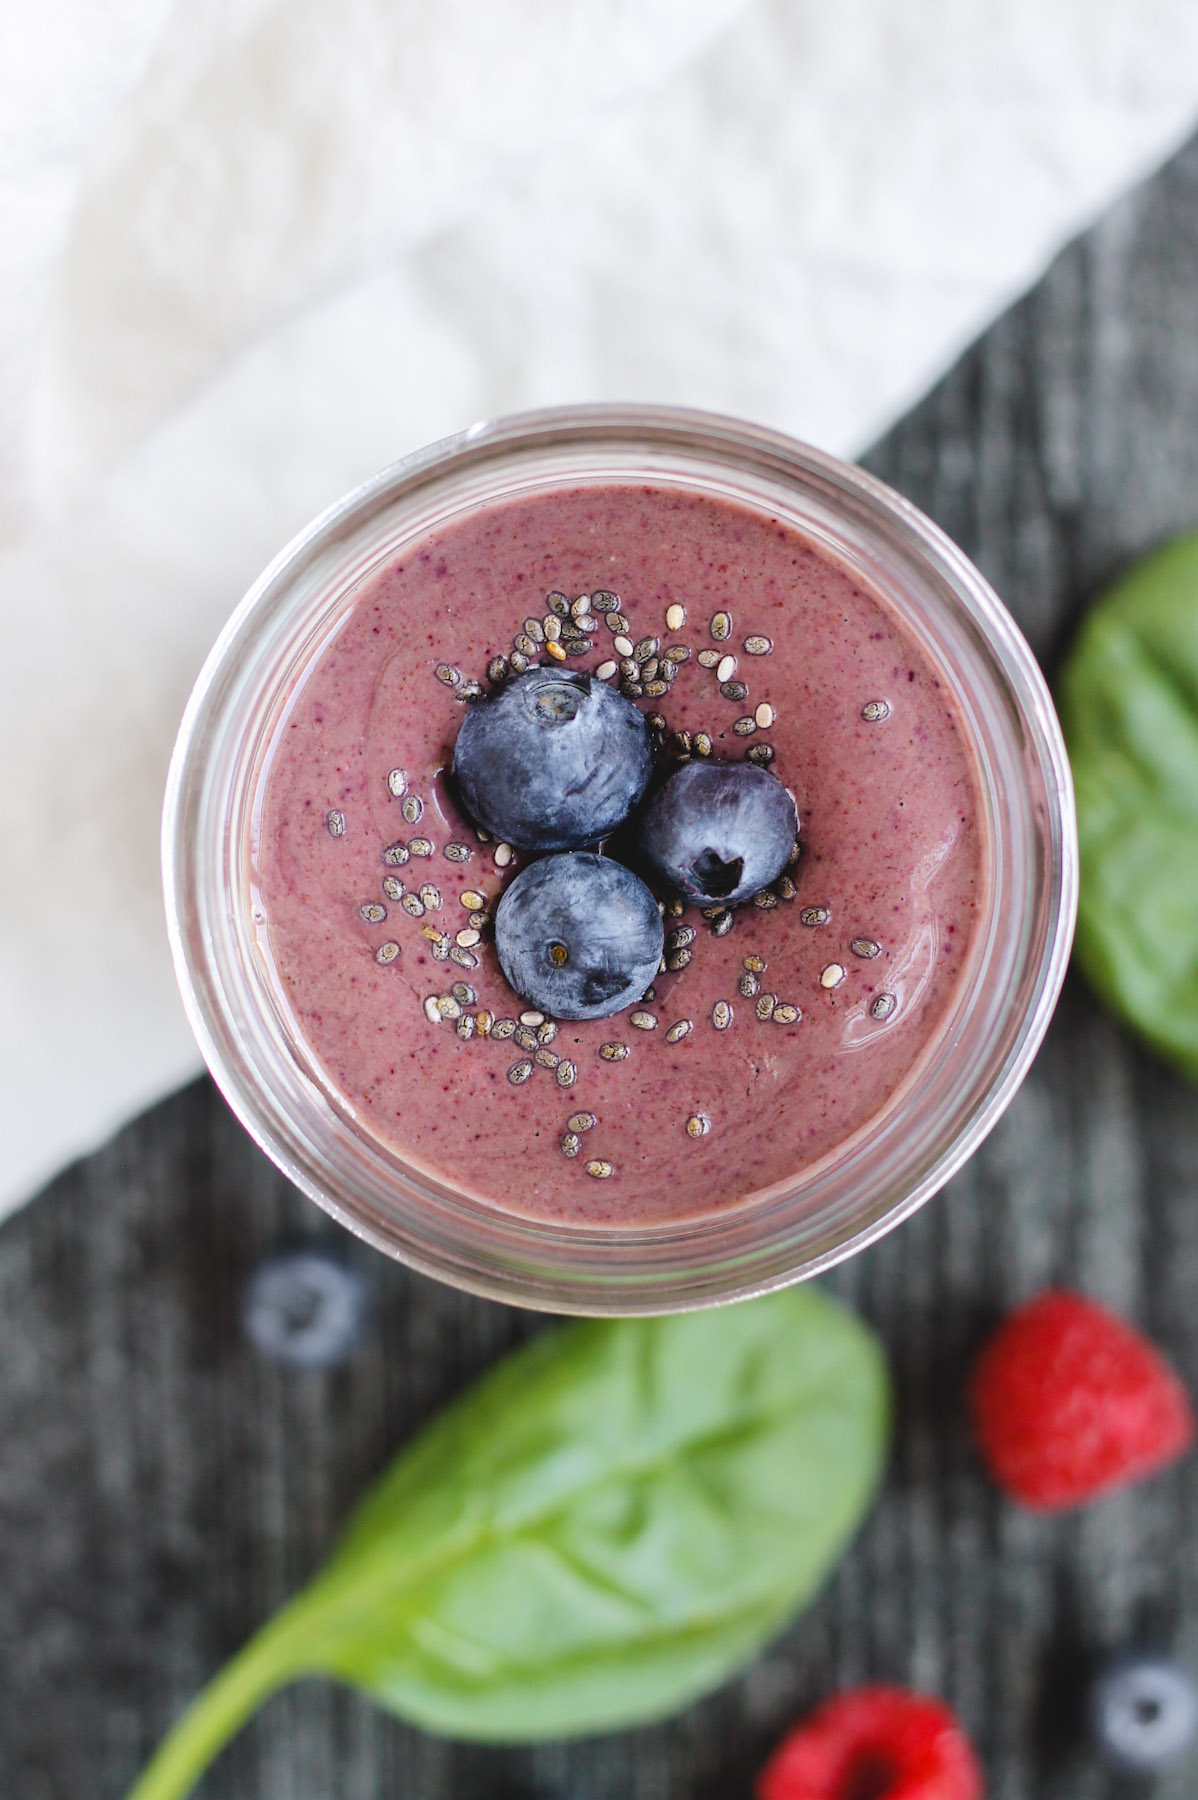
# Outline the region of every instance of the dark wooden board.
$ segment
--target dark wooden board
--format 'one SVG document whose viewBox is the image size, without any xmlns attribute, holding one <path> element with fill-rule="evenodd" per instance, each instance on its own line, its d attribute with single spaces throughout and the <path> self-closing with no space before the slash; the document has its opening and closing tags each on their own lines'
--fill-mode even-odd
<svg viewBox="0 0 1198 1800">
<path fill-rule="evenodd" d="M 962 1368 L 999 1310 L 1052 1281 L 1081 1285 L 1143 1322 L 1198 1390 L 1198 1099 L 1135 1045 L 1072 978 L 1043 1052 L 1008 1116 L 973 1163 L 915 1221 L 828 1280 L 882 1332 L 892 1356 L 900 1403 L 895 1451 L 884 1498 L 822 1599 L 743 1679 L 665 1727 L 587 1743 L 515 1751 L 459 1746 L 424 1737 L 329 1684 L 307 1683 L 276 1699 L 222 1759 L 201 1790 L 212 1800 L 748 1800 L 752 1773 L 778 1732 L 809 1702 L 843 1684 L 884 1677 L 939 1690 L 958 1705 L 985 1757 L 991 1800 L 1104 1800 L 1147 1791 L 1176 1800 L 1198 1789 L 1198 1759 L 1147 1789 L 1109 1777 L 1077 1744 L 1073 1708 L 1089 1659 L 1136 1636 L 1175 1645 L 1198 1670 L 1198 1459 L 1138 1490 L 1061 1520 L 1022 1516 L 997 1499 L 972 1457 L 961 1407 Z M 346 1242 L 377 1287 L 377 1322 L 355 1360 L 335 1374 L 289 1374 L 255 1359 L 238 1330 L 240 1292 L 256 1260 L 283 1242 L 342 1238 L 253 1148 L 206 1081 L 150 1111 L 0 1230 L 0 1781 L 3 1800 L 117 1800 L 169 1721 L 228 1654 L 315 1568 L 365 1481 L 448 1395 L 543 1321 L 443 1289 Z M 1198 141 L 1063 256 L 866 460 L 939 520 L 993 578 L 1051 669 L 1074 619 L 1097 587 L 1152 544 L 1198 520 Z"/>
</svg>

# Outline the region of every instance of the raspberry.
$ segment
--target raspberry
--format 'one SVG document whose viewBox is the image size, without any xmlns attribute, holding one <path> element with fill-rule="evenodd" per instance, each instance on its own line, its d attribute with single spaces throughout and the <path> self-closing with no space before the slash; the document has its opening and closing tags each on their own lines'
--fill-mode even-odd
<svg viewBox="0 0 1198 1800">
<path fill-rule="evenodd" d="M 842 1694 L 819 1707 L 783 1741 L 757 1779 L 756 1800 L 982 1800 L 982 1777 L 973 1749 L 951 1711 L 940 1701 L 896 1687 L 877 1685 Z"/>
<path fill-rule="evenodd" d="M 996 1481 L 1025 1506 L 1045 1510 L 1065 1508 L 1156 1471 L 1182 1454 L 1193 1441 L 1194 1419 L 1185 1389 L 1157 1350 L 1125 1322 L 1080 1294 L 1050 1290 L 1009 1315 L 979 1355 L 971 1379 L 970 1398 L 977 1441 Z"/>
</svg>

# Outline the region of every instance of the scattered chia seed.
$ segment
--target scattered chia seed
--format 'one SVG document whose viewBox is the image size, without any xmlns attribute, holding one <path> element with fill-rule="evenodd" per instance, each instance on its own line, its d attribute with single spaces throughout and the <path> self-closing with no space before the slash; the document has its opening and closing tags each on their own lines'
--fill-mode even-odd
<svg viewBox="0 0 1198 1800">
<path fill-rule="evenodd" d="M 535 1028 L 538 1042 L 543 1045 L 551 1044 L 555 1039 L 558 1033 L 558 1024 L 551 1019 L 547 1019 Z"/>
<path fill-rule="evenodd" d="M 537 647 L 533 640 L 525 631 L 516 635 L 513 641 L 515 654 L 530 659 L 536 656 Z M 513 667 L 515 665 L 513 656 Z"/>
<path fill-rule="evenodd" d="M 599 1055 L 605 1060 L 612 1062 L 618 1062 L 626 1059 L 630 1053 L 629 1046 L 619 1042 L 606 1042 L 600 1048 Z"/>
<path fill-rule="evenodd" d="M 555 1079 L 558 1086 L 566 1090 L 573 1086 L 577 1077 L 577 1069 L 574 1061 L 563 1059 L 558 1063 L 555 1073 Z"/>
<path fill-rule="evenodd" d="M 735 656 L 729 653 L 722 657 L 716 668 L 716 680 L 722 684 L 731 681 L 736 672 L 737 660 Z"/>
<path fill-rule="evenodd" d="M 697 935 L 696 928 L 689 926 L 680 926 L 669 933 L 666 945 L 667 950 L 677 950 L 687 948 L 694 943 Z"/>
<path fill-rule="evenodd" d="M 846 972 L 843 966 L 834 962 L 825 966 L 820 975 L 820 983 L 823 988 L 830 990 L 841 984 L 845 978 Z"/>
<path fill-rule="evenodd" d="M 461 892 L 459 896 L 459 903 L 469 911 L 483 910 L 487 903 L 487 897 L 477 890 L 469 889 Z"/>
<path fill-rule="evenodd" d="M 685 609 L 681 604 L 675 603 L 667 608 L 665 615 L 665 624 L 668 631 L 673 632 L 680 630 L 684 624 L 686 619 Z"/>
<path fill-rule="evenodd" d="M 746 754 L 746 760 L 766 768 L 775 758 L 775 751 L 772 745 L 762 743 L 751 746 Z"/>
<path fill-rule="evenodd" d="M 511 671 L 515 674 L 521 674 L 527 671 L 530 665 L 530 657 L 526 654 L 521 652 L 518 646 L 514 648 L 509 660 Z"/>
<path fill-rule="evenodd" d="M 405 892 L 404 883 L 394 876 L 387 876 L 382 879 L 382 889 L 387 898 L 397 902 L 401 901 Z"/>
<path fill-rule="evenodd" d="M 454 864 L 465 864 L 473 854 L 471 847 L 459 842 L 453 842 L 445 845 L 442 852 L 445 858 Z"/>
<path fill-rule="evenodd" d="M 675 973 L 679 972 L 687 966 L 692 959 L 692 952 L 687 949 L 681 949 L 670 953 L 666 960 L 666 971 Z"/>
<path fill-rule="evenodd" d="M 442 663 L 437 665 L 434 671 L 436 678 L 445 685 L 455 687 L 459 684 L 462 678 L 460 670 L 450 665 Z"/>
<path fill-rule="evenodd" d="M 746 684 L 739 680 L 729 680 L 720 684 L 719 691 L 723 698 L 733 702 L 741 702 L 747 697 L 748 691 Z"/>
<path fill-rule="evenodd" d="M 717 1031 L 724 1031 L 729 1027 L 733 1018 L 733 1009 L 728 1001 L 720 1000 L 715 1003 L 712 1009 L 711 1018 L 712 1024 Z"/>
<path fill-rule="evenodd" d="M 504 656 L 497 656 L 490 661 L 487 667 L 487 676 L 492 683 L 497 685 L 505 681 L 509 673 L 509 662 Z"/>
<path fill-rule="evenodd" d="M 778 896 L 766 888 L 753 896 L 753 905 L 762 910 L 770 910 L 776 907 L 778 903 Z"/>
<path fill-rule="evenodd" d="M 752 953 L 744 957 L 742 966 L 746 972 L 757 974 L 763 973 L 767 966 L 765 959 L 758 955 Z"/>
<path fill-rule="evenodd" d="M 895 995 L 887 992 L 877 994 L 870 1006 L 870 1014 L 875 1020 L 882 1021 L 890 1018 L 897 1006 L 897 999 Z"/>
<path fill-rule="evenodd" d="M 694 751 L 698 756 L 707 757 L 711 755 L 713 747 L 712 739 L 706 732 L 695 733 L 692 741 Z"/>
<path fill-rule="evenodd" d="M 439 889 L 433 883 L 425 883 L 419 889 L 419 895 L 426 909 L 432 911 L 442 910 L 442 897 Z"/>
<path fill-rule="evenodd" d="M 537 1066 L 550 1070 L 556 1070 L 559 1066 L 561 1060 L 555 1052 L 547 1048 L 540 1048 L 535 1051 L 534 1060 Z"/>
<path fill-rule="evenodd" d="M 586 1163 L 585 1168 L 587 1175 L 597 1179 L 606 1179 L 614 1173 L 613 1165 L 606 1160 L 596 1159 Z"/>
<path fill-rule="evenodd" d="M 451 989 L 452 996 L 461 1005 L 465 1006 L 472 1005 L 476 1002 L 477 996 L 475 989 L 469 984 L 464 982 L 455 982 Z"/>
<path fill-rule="evenodd" d="M 382 853 L 382 861 L 389 866 L 399 866 L 407 863 L 410 856 L 410 851 L 408 846 L 400 841 L 387 846 Z"/>
<path fill-rule="evenodd" d="M 513 860 L 515 853 L 513 847 L 509 844 L 502 842 L 496 845 L 493 858 L 495 865 L 500 868 L 504 868 L 510 865 Z"/>
<path fill-rule="evenodd" d="M 732 619 L 730 613 L 726 611 L 719 611 L 713 617 L 710 624 L 710 633 L 713 639 L 718 642 L 725 642 L 730 637 L 732 626 Z"/>
<path fill-rule="evenodd" d="M 420 899 L 415 894 L 405 894 L 401 901 L 402 908 L 410 917 L 418 919 L 424 916 L 425 908 Z"/>
<path fill-rule="evenodd" d="M 595 672 L 597 680 L 607 681 L 617 674 L 619 667 L 618 663 L 610 660 L 602 663 L 598 666 Z"/>
<path fill-rule="evenodd" d="M 703 648 L 697 654 L 697 660 L 701 666 L 707 669 L 713 669 L 717 667 L 721 659 L 721 652 L 710 648 Z"/>
<path fill-rule="evenodd" d="M 753 735 L 756 731 L 757 727 L 755 719 L 751 716 L 745 716 L 736 720 L 733 727 L 734 732 L 737 736 L 742 737 Z"/>
<path fill-rule="evenodd" d="M 710 1130 L 710 1121 L 705 1115 L 695 1114 L 686 1119 L 685 1128 L 687 1135 L 693 1139 L 698 1139 L 708 1134 Z"/>
<path fill-rule="evenodd" d="M 646 697 L 653 698 L 658 698 L 668 692 L 669 683 L 665 680 L 655 679 L 646 682 L 643 690 Z"/>
<path fill-rule="evenodd" d="M 423 837 L 412 839 L 409 848 L 412 855 L 422 858 L 430 858 L 434 853 L 434 844 L 429 840 Z"/>
<path fill-rule="evenodd" d="M 403 797 L 407 790 L 408 780 L 406 773 L 398 768 L 394 768 L 386 775 L 386 785 L 391 796 L 398 799 Z"/>
<path fill-rule="evenodd" d="M 398 957 L 400 952 L 398 942 L 388 941 L 379 946 L 375 952 L 375 961 L 382 965 L 390 964 Z"/>
<path fill-rule="evenodd" d="M 613 612 L 607 616 L 605 623 L 612 634 L 625 635 L 630 629 L 628 619 L 620 612 Z"/>
<path fill-rule="evenodd" d="M 329 835 L 335 838 L 339 838 L 345 835 L 346 825 L 344 814 L 338 810 L 330 810 L 326 815 L 325 822 Z"/>
<path fill-rule="evenodd" d="M 506 1040 L 513 1037 L 516 1029 L 516 1023 L 513 1019 L 504 1018 L 493 1022 L 490 1035 L 497 1040 Z"/>
<path fill-rule="evenodd" d="M 865 704 L 860 711 L 862 719 L 870 723 L 880 722 L 889 717 L 891 708 L 886 700 L 873 700 Z"/>
<path fill-rule="evenodd" d="M 460 947 L 466 949 L 473 949 L 481 940 L 481 933 L 477 928 L 469 927 L 461 930 L 455 934 L 455 943 Z"/>
<path fill-rule="evenodd" d="M 537 1049 L 538 1041 L 535 1033 L 529 1026 L 518 1024 L 514 1033 L 514 1039 L 519 1047 L 531 1053 Z"/>
<path fill-rule="evenodd" d="M 691 1033 L 693 1029 L 693 1020 L 680 1020 L 668 1028 L 665 1034 L 665 1042 L 672 1044 L 678 1043 Z"/>
<path fill-rule="evenodd" d="M 552 613 L 546 615 L 542 622 L 546 643 L 555 642 L 560 639 L 562 628 L 561 619 Z"/>
<path fill-rule="evenodd" d="M 769 637 L 762 635 L 754 635 L 744 639 L 744 649 L 747 654 L 753 656 L 760 656 L 768 654 L 773 648 L 772 641 Z"/>
<path fill-rule="evenodd" d="M 387 917 L 387 909 L 380 903 L 372 902 L 361 904 L 358 910 L 361 918 L 367 923 L 374 924 L 382 922 Z"/>
<path fill-rule="evenodd" d="M 484 690 L 480 682 L 474 679 L 469 679 L 461 682 L 456 691 L 456 698 L 461 701 L 468 702 L 483 697 Z"/>
<path fill-rule="evenodd" d="M 769 702 L 762 702 L 755 708 L 754 719 L 757 726 L 762 729 L 769 729 L 775 722 L 775 710 Z"/>
<path fill-rule="evenodd" d="M 534 1028 L 545 1022 L 545 1015 L 540 1011 L 533 1009 L 527 1009 L 519 1015 L 521 1024 Z"/>
<path fill-rule="evenodd" d="M 606 590 L 601 590 L 591 595 L 591 603 L 594 610 L 602 614 L 610 614 L 619 611 L 620 605 L 619 597 L 613 592 Z"/>
<path fill-rule="evenodd" d="M 434 1025 L 440 1024 L 441 1018 L 437 996 L 428 996 L 423 1003 L 423 1008 L 426 1018 Z"/>
<path fill-rule="evenodd" d="M 472 1015 L 464 1014 L 456 1026 L 457 1035 L 464 1040 L 470 1040 L 475 1034 L 476 1022 Z"/>
<path fill-rule="evenodd" d="M 466 969 L 475 969 L 479 964 L 479 958 L 472 950 L 456 945 L 447 947 L 447 955 L 456 965 Z"/>
<path fill-rule="evenodd" d="M 760 984 L 756 974 L 746 971 L 740 976 L 738 985 L 741 996 L 745 998 L 754 998 L 759 992 Z"/>
<path fill-rule="evenodd" d="M 571 604 L 567 595 L 559 591 L 549 592 L 546 598 L 546 603 L 553 613 L 560 619 L 570 616 Z"/>
<path fill-rule="evenodd" d="M 580 620 L 590 613 L 592 602 L 591 596 L 583 593 L 575 597 L 570 607 L 570 615 L 576 620 Z"/>
<path fill-rule="evenodd" d="M 451 995 L 446 995 L 438 998 L 436 1002 L 439 1015 L 442 1019 L 454 1022 L 461 1016 L 461 1007 L 458 1001 Z"/>
<path fill-rule="evenodd" d="M 793 880 L 788 875 L 780 875 L 774 883 L 774 891 L 780 900 L 791 902 L 797 897 L 797 889 Z"/>
<path fill-rule="evenodd" d="M 560 1147 L 563 1156 L 572 1159 L 580 1154 L 581 1144 L 579 1136 L 574 1131 L 569 1131 L 561 1138 Z"/>
<path fill-rule="evenodd" d="M 761 993 L 756 1002 L 755 1011 L 757 1019 L 762 1022 L 767 1022 L 772 1018 L 777 1002 L 777 997 L 771 993 Z"/>
<path fill-rule="evenodd" d="M 820 927 L 825 926 L 831 921 L 831 912 L 827 907 L 821 906 L 804 907 L 799 914 L 801 924 L 808 927 Z"/>
<path fill-rule="evenodd" d="M 588 1111 L 581 1111 L 571 1115 L 567 1121 L 567 1129 L 572 1132 L 581 1134 L 594 1127 L 597 1121 L 595 1115 Z"/>
<path fill-rule="evenodd" d="M 632 652 L 636 661 L 641 664 L 646 664 L 657 655 L 660 646 L 658 637 L 652 636 L 646 636 L 637 642 Z"/>
<path fill-rule="evenodd" d="M 773 1013 L 773 1022 L 778 1024 L 787 1025 L 797 1022 L 802 1016 L 799 1008 L 789 1003 L 782 1003 L 775 1007 Z"/>
<path fill-rule="evenodd" d="M 621 632 L 615 635 L 613 642 L 613 648 L 621 658 L 633 658 L 634 646 L 631 640 Z"/>
<path fill-rule="evenodd" d="M 535 645 L 539 645 L 545 641 L 545 633 L 540 619 L 533 617 L 525 618 L 523 626 L 524 634 L 532 640 Z"/>
<path fill-rule="evenodd" d="M 490 1036 L 494 1022 L 493 1014 L 489 1010 L 481 1009 L 476 1013 L 476 1024 L 477 1034 L 481 1037 L 486 1038 Z"/>
<path fill-rule="evenodd" d="M 712 931 L 714 936 L 721 938 L 729 933 L 735 925 L 735 915 L 729 908 L 718 914 L 712 923 Z"/>
<path fill-rule="evenodd" d="M 859 958 L 870 960 L 875 958 L 881 954 L 881 945 L 875 941 L 860 936 L 851 940 L 850 947 L 851 953 Z"/>
<path fill-rule="evenodd" d="M 630 1024 L 637 1029 L 643 1031 L 651 1031 L 657 1029 L 658 1021 L 654 1014 L 644 1011 L 635 1011 L 630 1016 Z"/>
<path fill-rule="evenodd" d="M 524 1060 L 511 1065 L 507 1073 L 507 1079 L 513 1085 L 523 1085 L 533 1074 L 534 1066 L 531 1060 Z"/>
<path fill-rule="evenodd" d="M 688 755 L 692 748 L 692 739 L 690 733 L 683 730 L 673 733 L 673 746 L 677 754 Z"/>
</svg>

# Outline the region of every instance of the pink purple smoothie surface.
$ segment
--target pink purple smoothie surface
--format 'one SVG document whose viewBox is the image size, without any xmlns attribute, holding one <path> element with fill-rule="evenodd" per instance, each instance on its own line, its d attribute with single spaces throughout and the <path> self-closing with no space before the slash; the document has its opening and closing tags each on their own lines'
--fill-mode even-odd
<svg viewBox="0 0 1198 1800">
<path fill-rule="evenodd" d="M 278 980 L 308 1055 L 366 1131 L 441 1182 L 513 1213 L 558 1222 L 634 1227 L 699 1217 L 795 1179 L 880 1115 L 945 1025 L 986 901 L 986 838 L 978 773 L 944 674 L 917 648 L 894 608 L 792 528 L 748 507 L 672 489 L 604 484 L 509 500 L 450 523 L 362 583 L 339 630 L 298 681 L 263 780 L 255 855 L 257 895 Z M 684 754 L 763 759 L 796 797 L 801 854 L 770 891 L 716 919 L 665 896 L 668 962 L 641 1006 L 592 1023 L 542 1021 L 507 987 L 491 941 L 496 903 L 529 856 L 482 837 L 455 804 L 449 773 L 455 737 L 471 694 L 489 691 L 495 658 L 546 662 L 550 595 L 601 597 L 574 610 L 598 624 L 564 666 L 593 672 L 656 639 L 638 683 L 663 770 Z M 666 650 L 690 650 L 663 686 Z"/>
</svg>

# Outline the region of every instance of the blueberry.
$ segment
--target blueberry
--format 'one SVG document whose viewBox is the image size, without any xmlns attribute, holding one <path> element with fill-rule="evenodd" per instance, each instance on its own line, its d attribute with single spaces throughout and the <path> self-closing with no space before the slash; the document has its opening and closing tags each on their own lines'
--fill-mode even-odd
<svg viewBox="0 0 1198 1800">
<path fill-rule="evenodd" d="M 315 1248 L 298 1248 L 274 1254 L 255 1269 L 246 1289 L 243 1316 L 246 1333 L 259 1352 L 272 1360 L 303 1368 L 325 1368 L 343 1361 L 357 1345 L 365 1326 L 369 1299 L 368 1286 L 362 1275 L 333 1255 Z"/>
<path fill-rule="evenodd" d="M 504 892 L 496 913 L 496 950 L 505 974 L 516 994 L 559 1020 L 604 1018 L 638 1001 L 658 970 L 664 939 L 662 920 L 654 898 L 642 881 L 622 864 L 588 851 L 548 857 L 525 868 Z"/>
<path fill-rule="evenodd" d="M 651 765 L 650 737 L 642 714 L 623 695 L 583 672 L 541 667 L 509 681 L 496 694 L 469 707 L 459 731 L 454 752 L 454 770 L 463 803 L 476 822 L 510 844 L 534 850 L 573 849 L 596 843 L 624 822 L 647 786 Z"/>
<path fill-rule="evenodd" d="M 702 762 L 687 763 L 673 774 L 652 797 L 642 813 L 637 832 L 637 851 L 652 875 L 666 887 L 700 904 L 720 902 L 730 905 L 748 899 L 769 884 L 788 863 L 798 828 L 794 799 L 774 776 L 751 763 Z"/>
<path fill-rule="evenodd" d="M 1099 1749 L 1119 1768 L 1147 1772 L 1173 1762 L 1192 1740 L 1198 1720 L 1198 1692 L 1190 1675 L 1164 1654 L 1140 1651 L 1123 1653 L 1101 1669 L 1090 1690 L 1089 1704 L 1091 1727 Z"/>
</svg>

